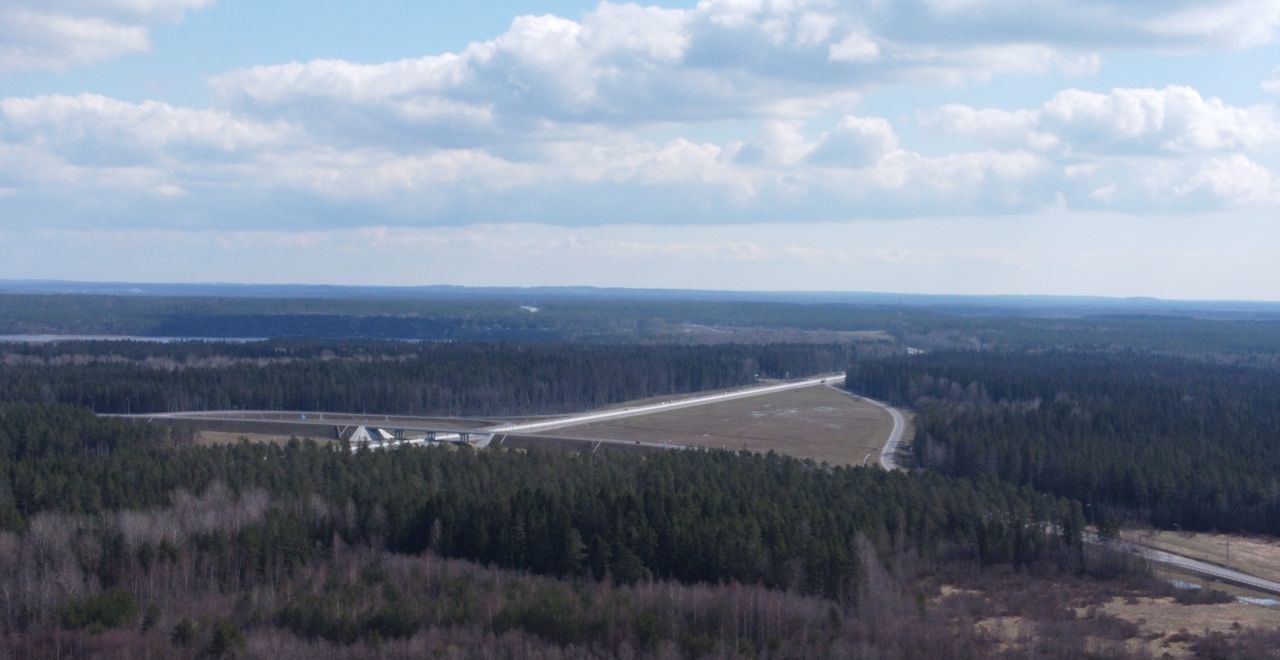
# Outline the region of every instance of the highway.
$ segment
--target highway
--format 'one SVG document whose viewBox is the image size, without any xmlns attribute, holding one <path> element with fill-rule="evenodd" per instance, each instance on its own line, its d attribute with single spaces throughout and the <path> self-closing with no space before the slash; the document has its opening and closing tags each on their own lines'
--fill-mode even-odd
<svg viewBox="0 0 1280 660">
<path fill-rule="evenodd" d="M 844 380 L 843 373 L 769 385 L 741 388 L 736 390 L 645 405 L 585 413 L 554 419 L 496 425 L 475 431 L 490 434 L 533 434 L 563 428 L 706 405 L 721 402 L 822 385 L 838 383 Z"/>
<path fill-rule="evenodd" d="M 1132 542 L 1115 539 L 1103 541 L 1091 535 L 1086 540 L 1094 543 L 1098 543 L 1143 557 L 1151 562 L 1168 565 L 1195 574 L 1212 578 L 1229 583 L 1280 596 L 1280 582 L 1264 579 L 1231 569 Z"/>
</svg>

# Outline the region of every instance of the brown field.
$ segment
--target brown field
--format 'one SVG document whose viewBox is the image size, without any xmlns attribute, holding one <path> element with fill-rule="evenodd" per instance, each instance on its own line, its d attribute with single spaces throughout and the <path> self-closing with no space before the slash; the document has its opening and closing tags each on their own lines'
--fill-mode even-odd
<svg viewBox="0 0 1280 660">
<path fill-rule="evenodd" d="M 208 411 L 183 413 L 173 417 L 158 416 L 154 419 L 169 423 L 187 421 L 193 424 L 219 422 L 225 424 L 240 424 L 249 430 L 254 425 L 268 425 L 272 428 L 298 427 L 300 433 L 317 426 L 322 427 L 363 425 L 396 428 L 427 428 L 435 430 L 466 430 L 491 424 L 488 420 L 476 418 L 464 418 L 321 412 L 265 411 Z M 143 419 L 147 415 L 137 415 Z M 261 432 L 258 428 L 252 432 Z"/>
<path fill-rule="evenodd" d="M 1192 658 L 1197 657 L 1191 648 L 1194 638 L 1217 632 L 1230 637 L 1242 629 L 1274 629 L 1280 626 L 1280 611 L 1244 603 L 1201 605 L 1181 605 L 1168 598 L 1134 597 L 1115 597 L 1099 606 L 1076 608 L 1074 623 L 1086 638 L 1085 647 L 1102 656 L 1104 649 L 1119 647 L 1130 653 L 1148 653 L 1153 657 Z M 974 626 L 1000 640 L 1005 650 L 1033 647 L 1038 636 L 1042 635 L 1044 622 L 1020 616 L 995 616 L 978 621 Z M 1137 625 L 1138 634 L 1128 639 L 1117 640 L 1088 634 L 1091 622 L 1111 617 Z"/>
<path fill-rule="evenodd" d="M 1240 629 L 1275 629 L 1280 627 L 1280 610 L 1244 603 L 1204 604 L 1178 604 L 1171 598 L 1115 598 L 1101 606 L 1097 611 L 1137 624 L 1141 632 L 1138 638 L 1129 641 L 1130 647 L 1143 648 L 1158 658 L 1165 652 L 1176 658 L 1194 657 L 1188 641 L 1179 641 L 1188 634 L 1200 636 L 1215 632 L 1230 636 Z M 1082 610 L 1078 615 L 1087 616 Z"/>
<path fill-rule="evenodd" d="M 1014 657 L 1035 657 L 1041 654 L 1062 658 L 1064 649 L 1076 648 L 1079 657 L 1196 657 L 1194 646 L 1215 635 L 1240 643 L 1253 633 L 1270 634 L 1272 638 L 1248 643 L 1233 654 L 1207 656 L 1251 658 L 1275 657 L 1274 639 L 1280 628 L 1280 610 L 1237 602 L 1213 604 L 1180 604 L 1170 594 L 1171 589 L 1158 580 L 1097 580 L 1067 576 L 1033 575 L 1023 572 L 967 574 L 957 567 L 944 567 L 935 596 L 929 599 L 926 607 L 933 615 L 962 622 L 970 621 L 976 630 L 996 640 L 999 648 Z"/>
<path fill-rule="evenodd" d="M 204 446 L 235 444 L 243 440 L 255 443 L 285 444 L 293 437 L 304 438 L 309 437 L 304 435 L 291 436 L 287 435 L 224 432 L 216 431 L 199 431 L 195 433 L 195 443 Z M 330 437 L 310 437 L 310 439 L 320 444 L 333 443 L 334 439 Z"/>
<path fill-rule="evenodd" d="M 687 446 L 765 452 L 769 451 L 841 465 L 857 465 L 878 460 L 878 449 L 893 427 L 890 416 L 874 406 L 829 387 L 812 387 L 802 389 L 556 430 L 552 432 L 556 437 L 658 442 Z"/>
<path fill-rule="evenodd" d="M 1218 534 L 1139 530 L 1124 530 L 1120 536 L 1125 539 L 1196 559 L 1224 566 L 1270 580 L 1280 581 L 1280 539 Z"/>
</svg>

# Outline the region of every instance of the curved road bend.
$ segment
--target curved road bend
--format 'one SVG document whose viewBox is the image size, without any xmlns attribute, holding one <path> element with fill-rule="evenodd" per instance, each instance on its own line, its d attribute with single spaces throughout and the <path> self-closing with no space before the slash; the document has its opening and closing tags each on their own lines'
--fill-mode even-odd
<svg viewBox="0 0 1280 660">
<path fill-rule="evenodd" d="M 893 427 L 888 437 L 885 441 L 880 451 L 879 463 L 882 468 L 889 471 L 900 468 L 894 458 L 906 429 L 905 419 L 900 411 L 888 404 L 855 394 L 835 385 L 835 383 L 844 381 L 843 377 L 829 379 L 823 383 L 842 393 L 880 408 L 891 416 L 893 423 Z"/>
<path fill-rule="evenodd" d="M 888 412 L 893 420 L 893 428 L 881 451 L 880 458 L 880 464 L 883 469 L 888 470 L 899 469 L 895 456 L 906 428 L 905 419 L 899 410 L 881 402 L 864 398 L 864 400 Z"/>
<path fill-rule="evenodd" d="M 1280 595 L 1280 582 L 1264 579 L 1235 570 L 1128 541 L 1113 540 L 1105 542 L 1110 546 L 1142 557 L 1149 561 L 1170 566 L 1198 575 L 1272 594 Z M 905 429 L 905 420 L 900 412 L 887 404 L 863 397 L 858 397 L 885 410 L 893 417 L 894 427 L 881 452 L 880 465 L 886 470 L 901 469 L 893 458 L 897 449 Z M 1086 542 L 1095 543 L 1104 542 L 1092 535 L 1084 537 Z"/>
</svg>

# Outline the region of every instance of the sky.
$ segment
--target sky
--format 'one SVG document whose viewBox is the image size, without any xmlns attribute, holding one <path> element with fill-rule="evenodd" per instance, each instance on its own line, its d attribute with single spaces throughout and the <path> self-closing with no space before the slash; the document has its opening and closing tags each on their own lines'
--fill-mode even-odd
<svg viewBox="0 0 1280 660">
<path fill-rule="evenodd" d="M 537 286 L 570 285 L 750 290 L 825 290 L 979 294 L 1050 294 L 1280 301 L 1280 0 L 711 0 L 630 5 L 572 0 L 464 3 L 418 0 L 6 0 L 0 6 L 0 278 L 111 281 Z"/>
</svg>

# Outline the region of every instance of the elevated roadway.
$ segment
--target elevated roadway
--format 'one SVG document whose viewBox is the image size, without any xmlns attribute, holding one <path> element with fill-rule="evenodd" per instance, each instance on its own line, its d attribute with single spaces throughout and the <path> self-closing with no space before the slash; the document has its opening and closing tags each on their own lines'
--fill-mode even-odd
<svg viewBox="0 0 1280 660">
<path fill-rule="evenodd" d="M 842 383 L 845 377 L 842 373 L 786 382 L 741 388 L 730 391 L 671 400 L 658 403 L 597 411 L 551 419 L 511 423 L 490 426 L 476 431 L 494 434 L 521 435 L 535 434 L 558 429 L 706 405 L 728 401 L 823 385 Z"/>
<path fill-rule="evenodd" d="M 1265 579 L 1215 564 L 1180 555 L 1130 541 L 1115 539 L 1104 540 L 1089 534 L 1085 540 L 1142 557 L 1150 562 L 1164 565 L 1205 577 L 1275 595 L 1280 596 L 1280 582 Z"/>
</svg>

